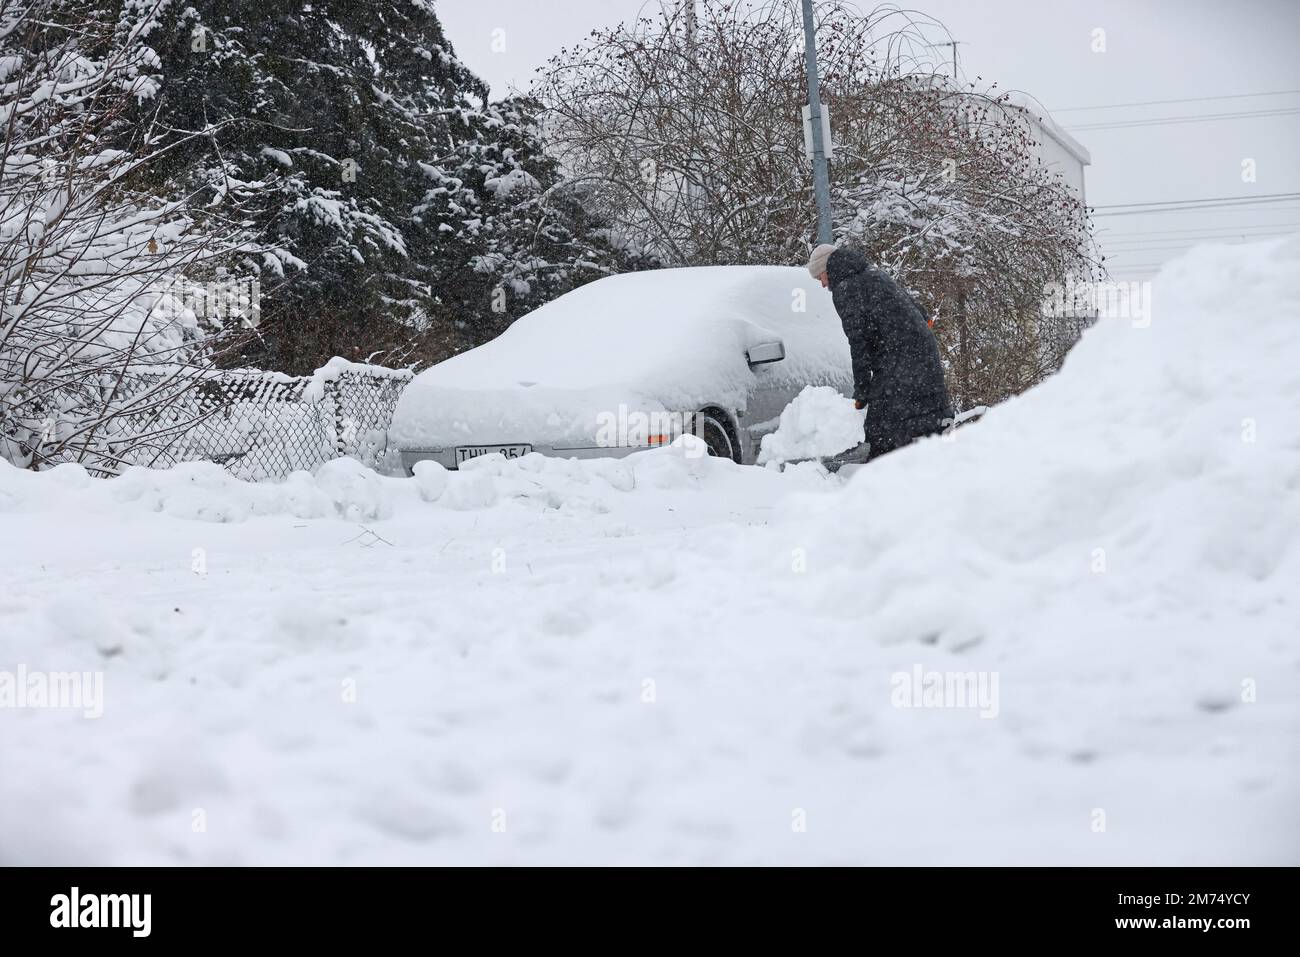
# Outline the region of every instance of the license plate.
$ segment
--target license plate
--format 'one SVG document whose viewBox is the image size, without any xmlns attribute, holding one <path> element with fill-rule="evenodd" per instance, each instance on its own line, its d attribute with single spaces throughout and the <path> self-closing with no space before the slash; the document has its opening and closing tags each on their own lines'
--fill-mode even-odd
<svg viewBox="0 0 1300 957">
<path fill-rule="evenodd" d="M 500 453 L 506 458 L 518 458 L 532 451 L 531 445 L 523 444 L 513 445 L 490 445 L 457 447 L 455 451 L 457 465 L 477 457 L 493 453 Z"/>
</svg>

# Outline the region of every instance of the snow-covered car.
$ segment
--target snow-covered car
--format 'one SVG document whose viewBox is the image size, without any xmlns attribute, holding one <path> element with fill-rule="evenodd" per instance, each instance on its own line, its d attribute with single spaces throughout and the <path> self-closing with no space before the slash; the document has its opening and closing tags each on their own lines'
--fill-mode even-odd
<svg viewBox="0 0 1300 957">
<path fill-rule="evenodd" d="M 551 456 L 585 458 L 621 455 L 668 442 L 686 430 L 702 437 L 710 454 L 753 464 L 763 435 L 776 428 L 782 409 L 808 385 L 824 385 L 852 394 L 850 351 L 830 296 L 802 269 L 789 267 L 727 266 L 666 269 L 617 275 L 591 282 L 520 318 L 495 340 L 449 359 L 421 373 L 406 387 L 396 409 L 389 436 L 408 473 L 417 461 L 433 459 L 449 469 L 489 452 L 515 458 L 533 451 Z"/>
</svg>

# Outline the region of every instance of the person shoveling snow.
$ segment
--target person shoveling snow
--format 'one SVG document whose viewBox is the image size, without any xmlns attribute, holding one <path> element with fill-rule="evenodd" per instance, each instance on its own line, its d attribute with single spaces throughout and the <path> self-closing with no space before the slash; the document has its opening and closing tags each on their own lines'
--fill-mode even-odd
<svg viewBox="0 0 1300 957">
<path fill-rule="evenodd" d="M 808 264 L 809 273 L 830 291 L 850 346 L 854 384 L 853 402 L 858 410 L 866 408 L 865 437 L 868 448 L 864 460 L 869 461 L 927 435 L 939 433 L 953 422 L 953 410 L 946 386 L 938 346 L 923 309 L 886 273 L 869 263 L 862 254 L 823 243 L 813 251 Z"/>
</svg>

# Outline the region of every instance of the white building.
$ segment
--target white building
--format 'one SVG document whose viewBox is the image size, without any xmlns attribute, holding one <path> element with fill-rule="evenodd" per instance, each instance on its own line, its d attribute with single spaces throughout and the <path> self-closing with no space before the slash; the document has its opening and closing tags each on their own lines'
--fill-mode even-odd
<svg viewBox="0 0 1300 957">
<path fill-rule="evenodd" d="M 1059 173 L 1064 183 L 1072 189 L 1082 203 L 1086 206 L 1085 168 L 1092 162 L 1089 151 L 1072 136 L 1057 124 L 1044 110 L 1028 97 L 1011 93 L 1003 101 L 1004 108 L 1016 111 L 1026 119 L 1038 145 L 1038 154 L 1050 171 Z"/>
<path fill-rule="evenodd" d="M 979 96 L 957 86 L 951 78 L 937 75 L 918 78 L 914 81 L 930 89 L 937 87 L 951 95 L 954 108 L 959 112 L 965 110 L 973 120 L 979 110 L 995 105 L 1024 124 L 1037 144 L 1037 153 L 1050 172 L 1058 173 L 1063 181 L 1086 207 L 1085 168 L 1091 164 L 1091 156 L 1087 149 L 1053 120 L 1044 108 L 1030 97 L 1014 92 L 1002 93 L 992 100 L 985 96 Z"/>
</svg>

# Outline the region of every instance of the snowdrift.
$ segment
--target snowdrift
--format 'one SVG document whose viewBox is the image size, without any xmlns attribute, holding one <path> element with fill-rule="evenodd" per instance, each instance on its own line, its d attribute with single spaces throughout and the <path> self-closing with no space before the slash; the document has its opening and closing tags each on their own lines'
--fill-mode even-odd
<svg viewBox="0 0 1300 957">
<path fill-rule="evenodd" d="M 1221 860 L 1295 862 L 1300 858 L 1300 829 L 1289 807 L 1300 798 L 1294 753 L 1300 733 L 1300 656 L 1294 631 L 1300 618 L 1300 287 L 1300 237 L 1266 244 L 1200 247 L 1164 269 L 1153 285 L 1151 323 L 1106 318 L 1086 333 L 1058 375 L 970 427 L 892 454 L 855 473 L 838 495 L 781 502 L 773 533 L 806 556 L 807 580 L 778 587 L 774 600 L 792 602 L 831 634 L 850 627 L 904 670 L 909 662 L 997 674 L 1002 686 L 997 740 L 947 732 L 927 745 L 931 753 L 979 755 L 976 779 L 1019 795 L 1060 774 L 1056 799 L 1023 802 L 1018 834 L 1042 833 L 1045 860 L 1117 861 L 1117 848 L 1088 843 L 1087 814 L 1123 814 L 1125 842 L 1160 840 L 1161 863 Z M 1062 815 L 1078 814 L 1075 844 L 1060 836 Z M 1158 862 L 1131 849 L 1132 861 Z"/>
<path fill-rule="evenodd" d="M 1300 351 L 1294 336 L 1300 317 L 1300 238 L 1268 244 L 1201 247 L 1163 270 L 1153 288 L 1151 321 L 1104 318 L 1085 334 L 1060 373 L 1027 394 L 990 411 L 978 425 L 930 439 L 854 473 L 841 495 L 827 500 L 789 503 L 783 517 L 843 564 L 843 580 L 827 598 L 832 607 L 882 618 L 879 637 L 1005 633 L 1020 614 L 1042 611 L 1058 618 L 1051 630 L 1100 627 L 1095 621 L 1069 621 L 1056 601 L 1109 616 L 1125 612 L 1136 622 L 1169 613 L 1182 627 L 1242 629 L 1248 622 L 1270 628 L 1257 615 L 1276 601 L 1292 605 L 1300 565 Z"/>
<path fill-rule="evenodd" d="M 80 465 L 64 464 L 42 473 L 20 470 L 0 460 L 0 512 L 62 513 L 119 511 L 124 508 L 184 519 L 222 523 L 282 515 L 304 519 L 381 520 L 430 506 L 465 511 L 515 505 L 526 508 L 607 511 L 623 493 L 654 491 L 725 493 L 737 483 L 790 491 L 825 486 L 831 481 L 825 470 L 812 464 L 784 475 L 750 476 L 750 469 L 709 457 L 701 439 L 688 433 L 669 445 L 615 459 L 567 460 L 532 453 L 513 460 L 494 453 L 463 464 L 459 470 L 448 470 L 433 462 L 418 462 L 413 479 L 382 476 L 353 459 L 341 458 L 325 463 L 313 473 L 294 471 L 283 482 L 252 482 L 237 478 L 216 463 L 185 463 L 162 471 L 131 466 L 116 480 L 95 479 Z"/>
</svg>

